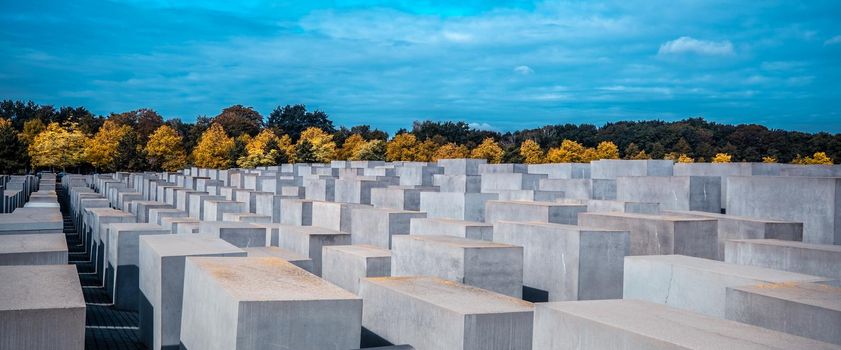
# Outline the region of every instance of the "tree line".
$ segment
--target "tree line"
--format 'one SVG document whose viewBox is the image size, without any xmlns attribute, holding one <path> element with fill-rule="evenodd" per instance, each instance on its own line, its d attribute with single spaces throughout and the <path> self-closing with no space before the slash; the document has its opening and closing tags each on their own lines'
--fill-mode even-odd
<svg viewBox="0 0 841 350">
<path fill-rule="evenodd" d="M 292 162 L 326 162 L 340 160 L 432 161 L 443 158 L 481 157 L 493 163 L 587 162 L 598 159 L 671 159 L 681 162 L 787 162 L 805 164 L 829 164 L 841 158 L 841 134 L 809 133 L 771 129 L 755 124 L 732 125 L 709 122 L 701 118 L 691 118 L 675 122 L 653 121 L 626 121 L 610 123 L 600 127 L 590 124 L 561 124 L 504 133 L 474 129 L 464 122 L 417 121 L 408 129 L 400 129 L 392 138 L 385 132 L 367 125 L 335 127 L 325 111 L 307 109 L 303 104 L 278 106 L 266 118 L 253 108 L 240 105 L 227 107 L 214 117 L 200 116 L 192 123 L 173 118 L 166 120 L 154 110 L 145 108 L 98 117 L 83 107 L 56 107 L 31 102 L 4 100 L 0 105 L 0 173 L 21 173 L 39 169 L 70 170 L 82 172 L 139 171 L 174 171 L 190 165 L 215 168 L 268 166 Z"/>
</svg>

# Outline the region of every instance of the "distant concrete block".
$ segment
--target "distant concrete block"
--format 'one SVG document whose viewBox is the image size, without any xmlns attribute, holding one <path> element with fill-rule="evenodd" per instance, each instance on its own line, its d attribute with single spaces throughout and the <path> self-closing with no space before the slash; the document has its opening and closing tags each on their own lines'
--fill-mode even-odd
<svg viewBox="0 0 841 350">
<path fill-rule="evenodd" d="M 263 349 L 269 344 L 280 349 L 312 350 L 335 349 L 349 349 L 358 347 L 360 340 L 362 301 L 354 295 L 314 276 L 295 266 L 278 258 L 199 258 L 191 257 L 186 260 L 185 268 L 183 313 L 181 325 L 181 341 L 187 349 Z"/>
<path fill-rule="evenodd" d="M 487 164 L 487 161 L 483 159 L 441 159 L 437 161 L 437 165 L 444 168 L 444 174 L 449 175 L 479 175 L 479 166 L 483 164 Z"/>
<path fill-rule="evenodd" d="M 139 257 L 141 298 L 140 303 L 140 338 L 149 349 L 178 347 L 180 342 L 181 318 L 183 299 L 185 257 L 190 256 L 246 256 L 244 251 L 220 239 L 206 235 L 149 235 L 140 237 Z"/>
<path fill-rule="evenodd" d="M 639 299 L 680 308 L 723 319 L 726 308 L 725 297 L 727 288 L 762 283 L 797 282 L 817 282 L 830 280 L 827 278 L 743 265 L 730 264 L 718 261 L 678 255 L 662 255 L 658 256 L 630 256 L 625 258 L 623 297 L 627 299 Z"/>
<path fill-rule="evenodd" d="M 662 210 L 698 211 L 721 213 L 721 178 L 717 176 L 688 176 L 684 177 L 668 176 L 647 176 L 645 177 L 620 177 L 616 180 L 617 184 L 617 194 L 616 199 L 626 201 L 659 203 Z"/>
<path fill-rule="evenodd" d="M 511 221 L 536 222 L 553 223 L 575 225 L 578 219 L 578 214 L 587 211 L 587 205 L 570 204 L 550 202 L 508 201 L 492 201 L 486 201 L 485 217 L 485 221 L 492 224 L 498 221 Z"/>
<path fill-rule="evenodd" d="M 498 200 L 498 194 L 472 193 L 446 192 L 422 192 L 420 199 L 420 208 L 422 212 L 426 212 L 428 217 L 433 218 L 446 218 L 470 221 L 485 222 L 485 203 L 490 200 Z"/>
<path fill-rule="evenodd" d="M 206 200 L 204 206 L 204 216 L 203 220 L 208 221 L 223 221 L 223 213 L 248 213 L 246 203 L 230 200 Z"/>
<path fill-rule="evenodd" d="M 547 175 L 539 174 L 509 173 L 486 173 L 482 175 L 481 188 L 481 192 L 494 192 L 506 190 L 537 190 L 539 185 L 539 180 L 547 178 Z"/>
<path fill-rule="evenodd" d="M 351 215 L 351 220 L 352 224 L 351 231 L 354 244 L 368 244 L 387 249 L 391 247 L 393 237 L 397 235 L 408 235 L 410 228 L 410 220 L 414 218 L 426 218 L 426 213 L 422 212 L 398 210 L 394 209 L 366 208 L 357 208 L 352 210 Z"/>
<path fill-rule="evenodd" d="M 595 301 L 561 302 L 536 304 L 534 323 L 534 349 L 548 350 L 577 349 L 621 350 L 632 349 L 661 349 L 665 350 L 696 349 L 839 349 L 833 345 L 732 321 L 716 319 L 696 313 L 638 300 L 601 300 Z"/>
<path fill-rule="evenodd" d="M 351 245 L 351 236 L 350 234 L 324 228 L 309 226 L 300 226 L 282 225 L 279 229 L 279 235 L 278 246 L 283 248 L 308 257 L 312 259 L 313 265 L 312 273 L 321 277 L 322 271 L 322 250 L 324 246 L 341 245 Z"/>
<path fill-rule="evenodd" d="M 523 247 L 523 285 L 548 292 L 548 301 L 557 301 L 622 298 L 623 270 L 624 257 L 628 254 L 630 247 L 628 231 L 621 231 L 555 224 L 499 221 L 494 225 L 494 241 Z"/>
<path fill-rule="evenodd" d="M 499 200 L 508 201 L 532 201 L 553 202 L 565 198 L 564 192 L 560 191 L 527 190 L 500 190 L 494 192 L 499 194 Z"/>
<path fill-rule="evenodd" d="M 674 161 L 668 160 L 621 160 L 604 159 L 590 162 L 590 170 L 591 178 L 596 179 L 616 179 L 620 177 L 632 177 L 673 176 Z"/>
<path fill-rule="evenodd" d="M 352 211 L 361 208 L 371 208 L 370 205 L 350 203 L 327 202 L 321 201 L 312 201 L 312 226 L 316 226 L 347 233 L 352 232 Z"/>
<path fill-rule="evenodd" d="M 275 257 L 291 263 L 300 268 L 311 273 L 313 272 L 313 261 L 308 257 L 292 251 L 277 247 L 271 246 L 269 247 L 253 247 L 243 248 L 248 257 Z"/>
<path fill-rule="evenodd" d="M 590 163 L 553 163 L 551 164 L 529 164 L 527 172 L 531 174 L 546 174 L 549 179 L 586 179 L 590 178 Z"/>
<path fill-rule="evenodd" d="M 75 265 L 45 265 L 31 266 L 0 266 L 0 305 L 0 349 L 83 349 L 85 345 L 85 327 L 86 307 Z"/>
<path fill-rule="evenodd" d="M 403 235 L 393 237 L 391 276 L 429 275 L 485 289 L 518 298 L 522 297 L 523 277 L 523 247 L 506 244 L 448 236 Z"/>
<path fill-rule="evenodd" d="M 457 175 L 435 174 L 433 177 L 433 186 L 437 186 L 441 192 L 472 193 L 477 193 L 481 192 L 481 176 L 477 175 Z"/>
<path fill-rule="evenodd" d="M 493 240 L 493 224 L 488 223 L 442 218 L 413 218 L 410 222 L 410 234 L 415 235 L 442 235 L 489 241 Z"/>
<path fill-rule="evenodd" d="M 841 280 L 841 246 L 837 245 L 815 244 L 769 239 L 750 239 L 748 240 L 730 240 L 726 242 L 725 261 L 729 263 L 758 266 L 773 269 L 827 277 Z"/>
<path fill-rule="evenodd" d="M 619 212 L 645 214 L 660 214 L 660 207 L 659 203 L 632 202 L 616 200 L 594 200 L 586 201 L 588 212 Z"/>
<path fill-rule="evenodd" d="M 280 218 L 280 224 L 303 226 L 310 226 L 312 223 L 312 200 L 299 199 L 295 198 L 283 198 L 279 200 L 281 205 Z"/>
<path fill-rule="evenodd" d="M 841 345 L 841 314 L 841 283 L 774 283 L 728 288 L 726 296 L 726 318 L 735 321 L 839 345 Z"/>
<path fill-rule="evenodd" d="M 544 191 L 552 191 L 563 192 L 565 198 L 576 199 L 589 199 L 593 198 L 592 187 L 592 180 L 588 179 L 583 179 L 575 178 L 573 179 L 541 179 L 539 183 L 538 189 Z"/>
<path fill-rule="evenodd" d="M 27 234 L 23 235 L 0 235 L 0 265 L 60 265 L 68 263 L 68 251 L 66 238 L 64 234 Z"/>
<path fill-rule="evenodd" d="M 271 241 L 270 232 L 264 227 L 255 224 L 243 222 L 225 222 L 203 221 L 199 223 L 199 234 L 208 234 L 221 239 L 239 248 L 258 247 L 265 247 L 269 245 Z"/>
<path fill-rule="evenodd" d="M 322 253 L 322 277 L 326 280 L 355 294 L 358 294 L 359 280 L 368 277 L 389 277 L 391 272 L 391 251 L 370 245 L 337 245 L 335 246 L 324 246 Z"/>
<path fill-rule="evenodd" d="M 652 215 L 628 213 L 580 213 L 578 219 L 578 225 L 615 230 L 628 231 L 631 245 L 629 255 L 647 255 L 678 254 L 713 259 L 717 258 L 717 220 L 709 219 L 662 215 Z"/>
<path fill-rule="evenodd" d="M 363 327 L 394 344 L 410 344 L 418 350 L 462 349 L 469 350 L 521 350 L 532 349 L 533 304 L 524 301 L 485 290 L 433 277 L 385 277 L 363 279 L 360 284 L 359 294 L 363 299 Z"/>
<path fill-rule="evenodd" d="M 438 188 L 434 187 L 422 188 L 412 188 L 391 186 L 382 188 L 375 188 L 371 190 L 371 204 L 377 208 L 420 211 L 420 192 L 438 192 Z"/>
</svg>

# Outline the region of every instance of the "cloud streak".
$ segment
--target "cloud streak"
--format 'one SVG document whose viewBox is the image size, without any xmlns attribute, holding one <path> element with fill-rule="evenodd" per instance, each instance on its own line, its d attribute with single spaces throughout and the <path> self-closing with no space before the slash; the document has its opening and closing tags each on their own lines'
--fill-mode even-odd
<svg viewBox="0 0 841 350">
<path fill-rule="evenodd" d="M 729 40 L 719 41 L 709 41 L 696 39 L 687 36 L 683 36 L 674 40 L 668 41 L 662 44 L 658 51 L 658 55 L 684 54 L 691 53 L 702 55 L 719 56 L 725 56 L 734 54 L 733 44 Z"/>
</svg>

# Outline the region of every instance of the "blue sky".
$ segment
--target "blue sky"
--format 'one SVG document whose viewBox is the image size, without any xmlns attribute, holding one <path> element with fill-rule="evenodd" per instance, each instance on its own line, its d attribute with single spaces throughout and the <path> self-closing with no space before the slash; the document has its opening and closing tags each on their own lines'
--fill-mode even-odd
<svg viewBox="0 0 841 350">
<path fill-rule="evenodd" d="M 602 124 L 609 121 L 648 119 L 674 120 L 695 116 L 726 123 L 755 123 L 792 130 L 841 132 L 841 1 L 796 1 L 480 1 L 184 1 L 0 0 L 0 99 L 31 99 L 41 104 L 82 105 L 101 115 L 149 106 L 168 118 L 192 120 L 198 115 L 214 116 L 231 104 L 251 105 L 266 116 L 277 105 L 300 103 L 327 111 L 338 125 L 368 124 L 390 131 L 409 126 L 413 120 L 464 120 L 480 127 L 502 131 L 568 122 Z"/>
</svg>

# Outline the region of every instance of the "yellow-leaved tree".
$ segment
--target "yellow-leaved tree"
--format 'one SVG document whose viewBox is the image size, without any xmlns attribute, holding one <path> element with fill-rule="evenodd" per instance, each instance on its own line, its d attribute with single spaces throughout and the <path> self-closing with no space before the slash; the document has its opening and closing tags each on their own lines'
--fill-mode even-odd
<svg viewBox="0 0 841 350">
<path fill-rule="evenodd" d="M 63 169 L 81 164 L 85 158 L 85 142 L 87 138 L 81 131 L 77 130 L 75 124 L 71 124 L 66 128 L 61 126 L 57 123 L 50 123 L 47 127 L 34 138 L 28 148 L 28 152 L 31 158 L 32 165 L 35 167 L 59 167 Z"/>
<path fill-rule="evenodd" d="M 346 138 L 340 150 L 338 150 L 336 158 L 339 160 L 348 160 L 352 158 L 356 149 L 366 143 L 366 141 L 361 135 L 357 134 L 353 134 Z"/>
<path fill-rule="evenodd" d="M 349 159 L 352 160 L 385 161 L 386 145 L 386 141 L 375 139 L 363 143 L 355 148 L 354 152 Z"/>
<path fill-rule="evenodd" d="M 613 142 L 609 141 L 603 141 L 598 144 L 596 148 L 597 159 L 619 159 L 619 150 L 617 146 Z"/>
<path fill-rule="evenodd" d="M 417 145 L 418 144 L 417 139 L 413 134 L 404 133 L 393 136 L 393 139 L 386 144 L 386 159 L 389 161 L 413 161 L 416 159 Z"/>
<path fill-rule="evenodd" d="M 229 157 L 235 146 L 233 138 L 229 137 L 221 125 L 215 122 L 202 134 L 197 145 L 193 151 L 193 161 L 196 166 L 200 167 L 209 168 L 224 169 L 231 166 Z"/>
<path fill-rule="evenodd" d="M 712 158 L 712 163 L 730 163 L 732 158 L 732 156 L 726 153 L 718 153 Z"/>
<path fill-rule="evenodd" d="M 486 159 L 490 163 L 496 164 L 501 162 L 504 154 L 503 150 L 493 139 L 489 137 L 484 139 L 482 143 L 472 150 L 470 156 L 471 158 Z"/>
<path fill-rule="evenodd" d="M 334 159 L 336 155 L 336 145 L 333 139 L 333 135 L 327 133 L 319 128 L 313 127 L 309 127 L 302 132 L 298 142 L 299 144 L 303 141 L 307 141 L 311 146 L 314 157 L 317 162 L 326 163 Z"/>
<path fill-rule="evenodd" d="M 414 161 L 423 162 L 428 162 L 432 161 L 433 156 L 439 146 L 436 142 L 430 139 L 425 140 L 425 141 L 418 143 L 416 147 Z"/>
<path fill-rule="evenodd" d="M 187 157 L 182 142 L 182 136 L 174 129 L 168 125 L 164 124 L 156 129 L 150 136 L 145 148 L 146 157 L 149 165 L 154 169 L 160 169 L 166 171 L 176 171 L 185 167 L 187 163 Z"/>
<path fill-rule="evenodd" d="M 695 162 L 694 158 L 687 156 L 689 155 L 684 154 L 680 154 L 676 160 L 679 163 L 693 163 Z"/>
<path fill-rule="evenodd" d="M 585 153 L 586 150 L 584 146 L 577 142 L 570 140 L 564 139 L 559 147 L 551 148 L 547 153 L 546 158 L 549 163 L 578 163 L 587 162 L 590 161 L 586 159 L 587 155 Z"/>
<path fill-rule="evenodd" d="M 253 138 L 248 139 L 246 146 L 246 154 L 238 158 L 236 162 L 239 167 L 246 168 L 253 168 L 259 166 L 270 166 L 286 162 L 288 158 L 285 150 L 280 148 L 281 139 L 277 137 L 275 133 L 269 129 L 263 129 L 258 135 Z"/>
<path fill-rule="evenodd" d="M 802 157 L 798 155 L 792 160 L 792 164 L 813 165 L 829 165 L 833 164 L 832 159 L 824 152 L 816 152 L 810 157 Z"/>
<path fill-rule="evenodd" d="M 112 171 L 123 170 L 115 168 L 118 146 L 123 137 L 131 131 L 131 127 L 125 125 L 121 125 L 109 119 L 105 121 L 102 126 L 93 138 L 87 139 L 85 150 L 85 159 L 97 169 L 101 169 L 107 171 Z"/>
<path fill-rule="evenodd" d="M 538 143 L 530 139 L 523 141 L 520 147 L 520 154 L 526 164 L 539 164 L 544 162 L 545 157 L 544 152 Z"/>
<path fill-rule="evenodd" d="M 464 145 L 457 145 L 451 142 L 445 144 L 441 146 L 433 153 L 431 161 L 437 161 L 441 159 L 455 159 L 466 158 L 469 156 L 469 152 L 468 148 Z"/>
<path fill-rule="evenodd" d="M 765 163 L 777 163 L 778 161 L 776 157 L 772 156 L 765 156 L 762 158 L 762 162 Z"/>
</svg>

